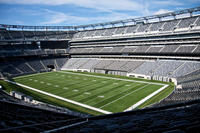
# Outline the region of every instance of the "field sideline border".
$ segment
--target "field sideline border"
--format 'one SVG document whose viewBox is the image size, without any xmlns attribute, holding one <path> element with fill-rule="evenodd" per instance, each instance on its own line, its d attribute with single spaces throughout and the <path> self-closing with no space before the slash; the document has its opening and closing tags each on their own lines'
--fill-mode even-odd
<svg viewBox="0 0 200 133">
<path fill-rule="evenodd" d="M 110 77 L 101 76 L 95 75 L 86 74 L 70 72 L 62 71 L 57 71 L 55 72 L 63 73 L 67 73 L 77 75 L 82 75 L 90 77 L 94 77 L 101 78 L 109 79 L 120 80 L 124 81 L 135 82 L 151 84 L 160 85 L 164 85 L 164 86 L 154 92 L 150 94 L 146 97 L 139 101 L 135 104 L 125 110 L 124 111 L 124 112 L 127 111 L 134 109 L 148 100 L 163 90 L 169 86 L 169 85 L 164 84 L 160 83 L 155 83 L 151 82 L 141 81 L 125 79 Z M 28 86 L 18 83 L 7 80 L 6 81 L 8 82 L 19 85 L 20 86 L 30 89 L 35 91 L 46 95 L 51 96 L 58 99 L 69 102 L 69 103 L 73 103 L 73 104 L 77 105 L 97 111 L 105 114 L 109 114 L 113 112 L 109 112 L 101 109 L 102 108 L 97 108 L 84 104 L 68 99 L 45 92 Z M 21 76 L 18 78 L 24 77 L 29 77 L 34 75 L 38 75 L 43 74 L 50 73 L 52 72 L 47 72 L 43 73 L 38 73 L 29 75 Z M 15 77 L 17 78 L 19 77 Z M 121 100 L 121 97 L 120 98 Z"/>
<path fill-rule="evenodd" d="M 22 87 L 24 87 L 33 91 L 39 92 L 39 93 L 47 95 L 58 99 L 61 100 L 74 104 L 80 106 L 93 110 L 99 112 L 106 114 L 111 114 L 112 112 L 107 111 L 93 107 L 88 105 L 77 102 L 72 100 L 61 97 L 53 94 L 51 94 L 47 92 L 42 91 L 28 86 L 15 82 L 9 80 L 5 80 L 5 81 L 13 84 L 18 85 Z"/>
<path fill-rule="evenodd" d="M 68 73 L 76 75 L 82 75 L 91 77 L 95 77 L 109 79 L 119 80 L 133 82 L 133 81 L 136 82 L 142 83 L 146 83 L 148 84 L 142 87 L 143 88 L 148 85 L 151 84 L 160 85 L 164 85 L 164 86 L 150 94 L 141 100 L 136 103 L 125 110 L 124 109 L 124 113 L 125 111 L 129 111 L 136 108 L 151 98 L 163 90 L 169 86 L 169 85 L 164 84 L 160 83 L 147 82 L 143 81 L 132 80 L 124 79 L 117 78 L 111 77 L 100 76 L 87 74 L 78 73 L 70 72 L 63 71 L 59 71 L 57 72 L 64 73 Z M 106 105 L 104 105 L 101 107 L 100 108 L 104 107 L 105 106 L 108 104 L 109 104 L 112 103 L 113 103 L 113 101 L 111 102 L 106 104 Z M 119 100 L 120 99 L 123 97 L 125 96 L 123 96 L 115 100 L 114 101 L 114 102 Z M 127 94 L 130 95 L 130 93 Z M 131 93 L 133 93 L 132 91 Z"/>
<path fill-rule="evenodd" d="M 124 112 L 132 110 L 136 108 L 151 98 L 157 94 L 162 91 L 170 85 L 166 85 L 157 90 L 152 93 L 141 100 L 139 101 L 135 104 L 125 110 L 124 111 Z"/>
<path fill-rule="evenodd" d="M 151 84 L 147 84 L 143 86 L 139 88 L 138 88 L 135 90 L 134 90 L 131 92 L 118 98 L 119 99 L 116 99 L 100 107 L 101 108 L 102 108 L 117 101 L 131 94 L 144 88 L 148 86 L 149 85 Z"/>
<path fill-rule="evenodd" d="M 63 73 L 68 73 L 76 75 L 82 75 L 90 77 L 94 77 L 101 78 L 110 79 L 119 80 L 133 82 L 145 83 L 157 85 L 163 85 L 163 86 L 167 84 L 157 83 L 152 82 L 140 81 L 134 80 L 124 79 L 111 77 L 101 76 L 86 74 L 78 73 L 70 72 L 62 71 L 58 71 L 56 72 Z"/>
<path fill-rule="evenodd" d="M 150 82 L 144 81 L 133 80 L 131 79 L 132 80 L 126 79 L 117 78 L 111 77 L 101 76 L 95 75 L 85 74 L 72 72 L 62 71 L 52 71 L 50 72 L 46 72 L 38 73 L 27 75 L 20 76 L 18 77 L 14 77 L 14 79 L 17 79 L 23 77 L 30 77 L 30 76 L 43 74 L 55 72 L 64 73 L 68 73 L 76 75 L 82 75 L 90 77 L 95 77 L 108 79 L 112 79 L 125 81 L 134 82 L 132 81 L 136 82 L 143 83 L 148 83 L 158 85 L 163 85 L 163 86 L 167 84 L 157 83 L 152 82 L 148 81 Z"/>
</svg>

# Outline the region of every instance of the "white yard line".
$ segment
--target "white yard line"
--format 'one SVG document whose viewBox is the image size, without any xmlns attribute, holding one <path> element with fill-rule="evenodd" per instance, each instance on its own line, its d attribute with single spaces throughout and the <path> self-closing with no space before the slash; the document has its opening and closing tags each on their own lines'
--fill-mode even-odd
<svg viewBox="0 0 200 133">
<path fill-rule="evenodd" d="M 97 103 L 98 104 L 110 98 L 114 97 L 119 94 L 123 93 L 130 90 L 131 89 L 132 89 L 142 84 L 137 84 L 139 85 L 133 86 L 131 87 L 126 90 L 119 93 L 106 98 L 106 99 L 100 101 L 95 104 L 94 107 Z"/>
<path fill-rule="evenodd" d="M 98 108 L 92 107 L 88 105 L 83 104 L 75 101 L 71 100 L 58 96 L 54 95 L 55 94 L 50 94 L 50 93 L 39 90 L 25 85 L 11 81 L 7 80 L 4 80 L 7 82 L 18 85 L 22 87 L 25 87 L 26 88 L 40 93 L 46 95 L 56 98 L 60 100 L 62 100 L 70 103 L 84 107 L 92 110 L 106 114 L 110 114 L 113 112 L 109 112 Z"/>
<path fill-rule="evenodd" d="M 134 109 L 148 100 L 163 90 L 169 86 L 167 85 L 164 86 L 157 90 L 152 93 L 146 97 L 139 101 L 135 104 L 128 108 L 129 109 L 124 110 L 124 112 L 127 111 L 133 110 Z"/>
<path fill-rule="evenodd" d="M 132 80 L 117 78 L 110 77 L 100 76 L 94 75 L 84 74 L 71 72 L 59 71 L 56 72 L 63 73 L 67 73 L 77 75 L 82 75 L 90 77 L 94 77 L 101 78 L 110 79 L 119 80 L 133 82 L 145 83 L 159 85 L 165 85 L 167 84 L 158 83 L 148 82 L 142 81 Z"/>
<path fill-rule="evenodd" d="M 67 73 L 75 75 L 82 75 L 90 77 L 94 77 L 107 79 L 111 79 L 125 81 L 132 82 L 145 83 L 149 83 L 146 85 L 141 87 L 136 90 L 125 95 L 111 102 L 104 105 L 99 108 L 97 108 L 84 104 L 71 100 L 57 96 L 56 95 L 45 92 L 31 87 L 18 83 L 13 82 L 8 80 L 4 80 L 6 81 L 29 89 L 46 95 L 71 103 L 93 110 L 106 114 L 108 114 L 113 113 L 100 109 L 102 108 L 125 97 L 137 91 L 142 89 L 150 84 L 161 85 L 163 85 L 163 87 L 162 87 L 156 91 L 152 93 L 135 104 L 128 108 L 129 109 L 124 110 L 124 112 L 127 111 L 137 108 L 137 107 L 145 102 L 163 90 L 167 87 L 168 87 L 168 85 L 160 83 L 147 82 L 143 81 L 132 80 L 124 79 L 109 77 L 101 76 L 86 74 L 76 73 L 72 72 L 56 71 L 62 73 Z M 28 75 L 18 77 L 20 78 L 23 77 L 27 77 L 40 74 L 51 73 L 49 72 L 44 72 L 46 73 L 40 73 Z"/>
<path fill-rule="evenodd" d="M 102 108 L 106 106 L 119 100 L 131 94 L 144 88 L 150 84 L 148 84 L 146 85 L 141 87 L 125 95 L 124 95 L 121 97 L 117 99 L 116 99 L 113 101 L 102 106 L 99 108 Z"/>
<path fill-rule="evenodd" d="M 145 83 L 149 83 L 157 85 L 165 85 L 167 84 L 157 83 L 149 82 L 141 81 L 133 80 L 123 79 L 110 77 L 100 76 L 94 75 L 84 74 L 71 72 L 61 71 L 57 71 L 55 72 L 64 73 L 68 73 L 76 75 L 82 75 L 90 77 L 95 77 L 99 78 L 112 79 L 125 81 L 134 82 Z M 13 78 L 15 79 L 23 77 L 29 77 L 35 75 L 45 74 L 48 73 L 53 73 L 51 72 L 44 72 L 40 73 L 37 73 L 29 75 L 26 75 Z"/>
</svg>

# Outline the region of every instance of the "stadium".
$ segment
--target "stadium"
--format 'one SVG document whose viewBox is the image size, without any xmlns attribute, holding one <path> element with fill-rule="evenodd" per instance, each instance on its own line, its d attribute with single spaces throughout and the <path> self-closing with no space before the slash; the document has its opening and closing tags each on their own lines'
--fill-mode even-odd
<svg viewBox="0 0 200 133">
<path fill-rule="evenodd" d="M 200 59 L 200 7 L 195 7 L 162 14 L 115 21 L 73 26 L 36 26 L 18 25 L 0 24 L 0 83 L 1 87 L 0 94 L 1 113 L 0 132 L 85 132 L 160 132 L 171 133 L 200 132 L 200 126 Z M 190 15 L 186 17 L 180 17 L 186 14 Z"/>
</svg>

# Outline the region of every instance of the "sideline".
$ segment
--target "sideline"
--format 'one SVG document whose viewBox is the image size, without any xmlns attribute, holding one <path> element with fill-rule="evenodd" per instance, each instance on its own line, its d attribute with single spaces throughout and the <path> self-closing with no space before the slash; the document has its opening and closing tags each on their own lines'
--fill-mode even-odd
<svg viewBox="0 0 200 133">
<path fill-rule="evenodd" d="M 110 114 L 113 112 L 109 112 L 104 110 L 89 106 L 90 105 L 86 105 L 75 101 L 71 100 L 58 96 L 54 95 L 55 94 L 50 94 L 50 93 L 39 90 L 25 85 L 18 83 L 8 80 L 5 80 L 5 81 L 13 84 L 18 85 L 22 87 L 25 87 L 26 88 L 40 93 L 46 95 L 56 98 L 60 100 L 62 100 L 70 103 L 84 107 L 92 110 L 106 114 Z"/>
<path fill-rule="evenodd" d="M 138 102 L 130 107 L 128 109 L 124 110 L 124 112 L 129 111 L 134 109 L 148 100 L 163 90 L 169 86 L 170 85 L 166 85 L 157 90 L 152 93 Z"/>
<path fill-rule="evenodd" d="M 117 101 L 129 95 L 142 89 L 151 84 L 147 84 L 143 86 L 125 95 L 124 95 L 121 97 L 112 101 L 112 102 L 106 104 L 100 107 L 101 108 L 102 108 Z"/>
<path fill-rule="evenodd" d="M 109 77 L 101 76 L 93 75 L 85 74 L 70 72 L 62 71 L 58 71 L 56 72 L 63 73 L 67 73 L 77 75 L 82 75 L 90 77 L 94 77 L 101 78 L 110 79 L 119 80 L 133 82 L 145 83 L 159 85 L 163 85 L 163 86 L 167 84 L 158 83 L 148 82 L 142 81 L 132 80 L 117 78 Z"/>
</svg>

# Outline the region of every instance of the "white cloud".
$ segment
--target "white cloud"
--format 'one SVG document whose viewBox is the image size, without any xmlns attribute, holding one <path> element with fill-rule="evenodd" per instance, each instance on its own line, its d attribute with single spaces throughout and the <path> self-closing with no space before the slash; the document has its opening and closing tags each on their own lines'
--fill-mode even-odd
<svg viewBox="0 0 200 133">
<path fill-rule="evenodd" d="M 142 10 L 140 9 L 144 6 L 139 3 L 134 1 L 128 0 L 100 0 L 102 1 L 96 0 L 0 0 L 0 3 L 13 4 L 35 4 L 52 5 L 61 5 L 68 4 L 75 5 L 80 7 L 91 8 L 105 11 L 116 10 L 128 10 L 133 11 Z"/>
<path fill-rule="evenodd" d="M 56 24 L 69 25 L 76 23 L 79 23 L 79 25 L 81 21 L 81 23 L 90 21 L 91 20 L 87 17 L 83 17 L 75 16 L 68 14 L 66 14 L 62 12 L 53 11 L 48 9 L 44 9 L 43 12 L 44 10 L 43 14 L 43 18 L 46 20 L 41 20 L 43 21 L 39 24 L 46 25 L 52 25 Z"/>
<path fill-rule="evenodd" d="M 23 25 L 25 23 L 22 21 L 17 20 L 16 22 L 15 20 L 15 24 L 19 25 Z"/>
<path fill-rule="evenodd" d="M 57 12 L 46 9 L 45 9 L 43 13 L 43 14 L 45 21 L 44 21 L 40 24 L 57 24 L 65 22 L 68 18 L 69 17 L 65 14 L 61 12 Z"/>
<path fill-rule="evenodd" d="M 177 6 L 178 7 L 184 5 L 185 3 L 181 1 L 175 0 L 0 0 L 0 4 L 4 3 L 5 4 L 17 4 L 30 5 L 35 4 L 36 6 L 39 5 L 48 5 L 45 7 L 51 6 L 66 5 L 66 8 L 70 7 L 70 6 L 74 9 L 78 8 L 82 9 L 86 8 L 90 10 L 91 11 L 97 12 L 97 16 L 87 13 L 87 11 L 85 12 L 85 16 L 83 13 L 79 14 L 72 12 L 66 12 L 63 10 L 55 11 L 46 9 L 42 9 L 40 8 L 37 10 L 32 9 L 28 9 L 24 6 L 22 10 L 16 11 L 21 13 L 22 14 L 33 16 L 38 16 L 39 20 L 36 21 L 40 23 L 40 24 L 45 25 L 56 25 L 60 24 L 65 25 L 75 25 L 95 23 L 102 22 L 107 22 L 111 21 L 131 18 L 135 18 L 137 14 L 141 17 L 141 15 L 146 16 L 150 15 L 155 14 L 155 15 L 163 13 L 170 12 L 167 7 L 173 6 Z M 131 16 L 132 13 L 135 16 Z M 164 9 L 159 9 L 161 8 L 166 8 Z M 198 0 L 193 0 L 196 1 L 200 1 Z M 65 10 L 68 11 L 67 9 Z"/>
<path fill-rule="evenodd" d="M 130 16 L 126 14 L 121 13 L 113 12 L 108 13 L 108 14 L 97 17 L 95 16 L 87 17 L 75 16 L 68 14 L 66 14 L 62 12 L 53 11 L 48 9 L 43 9 L 42 18 L 44 18 L 44 20 L 41 20 L 40 24 L 43 25 L 56 25 L 60 24 L 65 25 L 80 25 L 80 21 L 82 26 L 82 24 L 90 24 L 102 22 L 106 22 L 118 20 L 124 19 L 133 18 L 133 16 Z"/>
<path fill-rule="evenodd" d="M 141 13 L 145 16 L 151 15 L 151 10 L 150 12 L 149 8 L 151 5 L 152 4 L 148 2 L 144 2 L 142 3 L 144 7 L 143 8 L 141 11 Z"/>
<path fill-rule="evenodd" d="M 65 3 L 69 3 L 70 0 L 56 0 L 58 1 L 52 0 L 0 0 L 0 3 L 13 4 L 38 4 L 53 5 L 60 5 Z"/>
<path fill-rule="evenodd" d="M 184 4 L 182 2 L 174 0 L 160 0 L 158 1 L 153 1 L 152 4 L 156 4 L 158 7 L 159 5 L 166 6 L 181 6 Z"/>
<path fill-rule="evenodd" d="M 189 2 L 194 3 L 200 3 L 200 0 L 189 0 Z"/>
<path fill-rule="evenodd" d="M 170 10 L 162 9 L 159 10 L 155 12 L 154 11 L 154 15 L 162 14 L 166 13 L 171 12 Z"/>
</svg>

